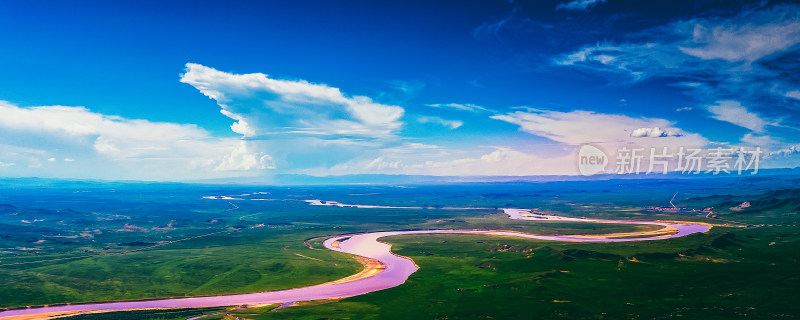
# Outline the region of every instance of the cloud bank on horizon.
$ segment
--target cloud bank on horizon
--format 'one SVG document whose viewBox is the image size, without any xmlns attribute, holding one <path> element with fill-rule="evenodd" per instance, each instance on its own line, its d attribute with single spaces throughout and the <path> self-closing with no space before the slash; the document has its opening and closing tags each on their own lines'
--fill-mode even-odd
<svg viewBox="0 0 800 320">
<path fill-rule="evenodd" d="M 276 76 L 260 72 L 239 73 L 211 64 L 182 61 L 185 68 L 173 85 L 194 88 L 189 94 L 206 96 L 212 104 L 195 103 L 207 116 L 197 123 L 183 120 L 191 114 L 169 111 L 157 95 L 137 113 L 128 107 L 41 105 L 0 100 L 0 176 L 160 180 L 180 180 L 269 175 L 277 173 L 322 175 L 373 174 L 450 175 L 459 176 L 576 175 L 575 153 L 579 145 L 590 143 L 612 151 L 623 147 L 670 148 L 762 147 L 767 167 L 794 167 L 800 165 L 800 90 L 797 58 L 800 54 L 800 5 L 752 3 L 737 7 L 697 7 L 669 15 L 651 16 L 653 10 L 636 11 L 636 6 L 596 0 L 576 0 L 571 2 L 502 4 L 495 7 L 498 19 L 476 13 L 474 23 L 463 25 L 461 45 L 489 48 L 479 56 L 469 56 L 465 64 L 485 63 L 487 68 L 476 68 L 472 75 L 453 78 L 464 70 L 416 66 L 422 61 L 376 60 L 352 61 L 344 65 L 371 82 L 338 75 L 303 68 L 299 59 L 295 66 L 303 71 L 293 76 L 291 63 Z M 415 78 L 359 69 L 362 64 L 380 65 L 397 62 L 426 76 Z M 588 11 L 615 21 L 601 26 L 592 25 L 598 21 L 581 15 Z M 358 56 L 358 50 L 343 46 L 329 49 Z M 568 23 L 576 17 L 587 21 L 577 27 Z M 428 48 L 433 60 L 442 48 Z M 537 6 L 549 6 L 549 14 L 541 14 Z M 349 31 L 353 41 L 367 36 Z M 563 37 L 569 41 L 552 42 L 550 37 Z M 173 118 L 164 120 L 163 113 L 168 111 Z M 245 64 L 236 69 L 253 70 Z M 11 101 L 37 101 L 17 98 Z"/>
</svg>

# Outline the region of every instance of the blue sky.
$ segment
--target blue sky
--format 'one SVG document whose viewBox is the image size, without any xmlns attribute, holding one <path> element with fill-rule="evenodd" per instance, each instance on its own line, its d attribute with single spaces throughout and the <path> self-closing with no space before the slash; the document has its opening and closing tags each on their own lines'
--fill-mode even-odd
<svg viewBox="0 0 800 320">
<path fill-rule="evenodd" d="M 0 11 L 0 176 L 162 180 L 184 180 L 291 173 L 316 175 L 375 174 L 490 175 L 576 174 L 574 157 L 579 144 L 592 143 L 612 152 L 622 146 L 723 148 L 763 148 L 764 167 L 797 167 L 800 139 L 800 6 L 791 2 L 562 0 L 558 1 L 446 1 L 138 2 L 3 2 Z"/>
</svg>

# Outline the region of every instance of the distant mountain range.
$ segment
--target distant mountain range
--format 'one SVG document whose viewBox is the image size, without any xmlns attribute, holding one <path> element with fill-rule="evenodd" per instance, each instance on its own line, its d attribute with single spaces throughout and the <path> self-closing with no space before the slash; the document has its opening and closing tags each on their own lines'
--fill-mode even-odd
<svg viewBox="0 0 800 320">
<path fill-rule="evenodd" d="M 761 169 L 755 176 L 745 172 L 740 176 L 735 173 L 715 175 L 710 173 L 692 174 L 683 174 L 679 172 L 672 172 L 665 175 L 660 173 L 648 174 L 602 174 L 590 176 L 570 175 L 505 176 L 445 176 L 368 174 L 333 176 L 315 176 L 299 174 L 280 174 L 260 176 L 194 180 L 171 182 L 129 180 L 119 181 L 69 179 L 29 178 L 0 178 L 0 186 L 41 185 L 68 183 L 75 185 L 105 183 L 132 183 L 136 184 L 151 183 L 225 184 L 244 185 L 356 185 L 360 184 L 371 185 L 404 185 L 427 184 L 490 183 L 537 182 L 568 181 L 597 181 L 619 179 L 686 179 L 709 178 L 751 178 L 777 176 L 792 176 L 797 175 L 800 179 L 800 168 L 781 168 L 779 169 Z"/>
<path fill-rule="evenodd" d="M 386 175 L 370 174 L 331 176 L 320 177 L 316 176 L 296 174 L 281 174 L 257 177 L 226 178 L 189 181 L 195 183 L 220 184 L 273 185 L 313 185 L 364 184 L 388 184 L 392 185 L 413 184 L 438 184 L 504 182 L 540 182 L 563 181 L 591 181 L 621 179 L 684 179 L 726 177 L 724 178 L 738 177 L 737 173 L 714 175 L 709 173 L 693 174 L 683 174 L 679 172 L 673 172 L 665 175 L 659 173 L 653 174 L 602 174 L 590 176 L 570 175 L 505 176 L 438 176 L 416 175 Z M 800 168 L 782 168 L 778 169 L 761 169 L 755 176 L 744 172 L 740 177 L 746 177 L 800 175 Z"/>
</svg>

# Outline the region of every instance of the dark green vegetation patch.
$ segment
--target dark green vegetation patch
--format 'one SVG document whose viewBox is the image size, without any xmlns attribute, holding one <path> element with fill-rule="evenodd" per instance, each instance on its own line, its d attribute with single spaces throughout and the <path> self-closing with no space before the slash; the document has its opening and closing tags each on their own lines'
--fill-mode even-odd
<svg viewBox="0 0 800 320">
<path fill-rule="evenodd" d="M 107 320 L 111 319 L 120 320 L 168 320 L 179 319 L 183 320 L 188 318 L 221 311 L 225 308 L 181 308 L 178 309 L 141 310 L 97 313 L 84 314 L 58 318 L 65 320 Z"/>
</svg>

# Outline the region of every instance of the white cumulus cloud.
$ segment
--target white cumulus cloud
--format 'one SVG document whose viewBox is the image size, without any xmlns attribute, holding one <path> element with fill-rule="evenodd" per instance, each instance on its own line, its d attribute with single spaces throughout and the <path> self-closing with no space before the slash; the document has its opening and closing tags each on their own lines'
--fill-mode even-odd
<svg viewBox="0 0 800 320">
<path fill-rule="evenodd" d="M 653 138 L 668 137 L 677 137 L 682 136 L 682 134 L 671 130 L 667 130 L 656 127 L 649 127 L 645 128 L 639 128 L 632 131 L 630 135 L 632 137 L 649 137 Z"/>
<path fill-rule="evenodd" d="M 253 170 L 270 168 L 268 155 L 262 150 L 248 150 L 249 142 L 234 138 L 218 138 L 196 125 L 133 119 L 93 112 L 85 107 L 50 106 L 21 107 L 0 100 L 0 145 L 4 146 L 0 156 L 0 160 L 26 164 L 28 168 L 48 170 L 68 162 L 75 162 L 70 170 L 52 171 L 54 175 L 67 177 L 71 175 L 94 178 L 158 180 L 171 179 L 199 178 L 212 171 L 237 170 Z M 40 175 L 48 173 L 43 171 L 17 171 L 18 175 Z M 89 159 L 76 163 L 74 159 Z"/>
<path fill-rule="evenodd" d="M 400 120 L 404 113 L 403 107 L 378 103 L 365 96 L 346 96 L 337 88 L 322 84 L 317 84 L 302 80 L 284 80 L 271 78 L 264 73 L 235 74 L 221 71 L 200 64 L 188 63 L 180 81 L 191 85 L 207 96 L 217 101 L 224 115 L 236 121 L 231 127 L 233 131 L 248 137 L 275 135 L 308 135 L 324 138 L 336 138 L 344 136 L 374 137 L 384 137 L 392 135 L 403 124 Z"/>
<path fill-rule="evenodd" d="M 236 170 L 252 170 L 256 169 L 260 170 L 267 169 L 271 169 L 275 168 L 272 157 L 262 152 L 250 150 L 246 141 L 240 141 L 238 146 L 229 154 L 223 157 L 219 164 L 214 169 L 219 171 Z"/>
</svg>

